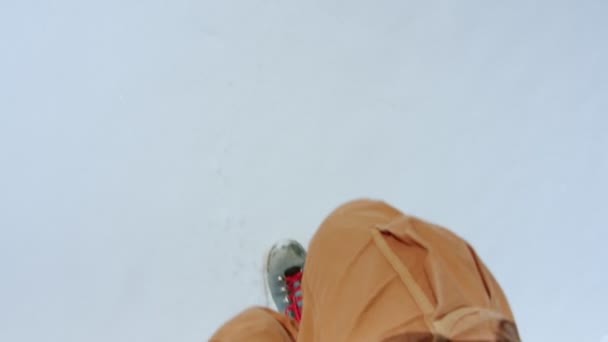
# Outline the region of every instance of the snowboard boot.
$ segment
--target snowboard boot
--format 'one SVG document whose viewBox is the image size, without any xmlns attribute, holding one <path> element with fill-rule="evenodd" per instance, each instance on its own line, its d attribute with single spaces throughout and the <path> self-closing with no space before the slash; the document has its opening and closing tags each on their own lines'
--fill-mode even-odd
<svg viewBox="0 0 608 342">
<path fill-rule="evenodd" d="M 301 284 L 306 253 L 305 249 L 297 241 L 291 240 L 285 240 L 277 243 L 272 247 L 268 254 L 266 265 L 266 280 L 267 288 L 276 306 L 278 311 L 283 313 L 299 322 L 301 318 L 302 308 L 303 305 Z"/>
</svg>

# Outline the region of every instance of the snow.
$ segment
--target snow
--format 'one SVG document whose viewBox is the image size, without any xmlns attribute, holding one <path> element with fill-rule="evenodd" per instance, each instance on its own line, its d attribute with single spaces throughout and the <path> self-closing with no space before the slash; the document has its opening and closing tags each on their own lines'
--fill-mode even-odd
<svg viewBox="0 0 608 342">
<path fill-rule="evenodd" d="M 608 185 L 608 46 L 607 1 L 515 1 L 502 3 L 430 1 L 177 1 L 60 1 L 4 1 L 0 5 L 0 341 L 204 341 L 230 316 L 250 305 L 266 305 L 262 275 L 264 253 L 277 239 L 294 238 L 306 244 L 323 218 L 340 203 L 358 197 L 382 198 L 407 212 L 447 226 L 469 239 L 506 289 L 525 341 L 600 341 L 608 337 L 606 253 Z"/>
</svg>

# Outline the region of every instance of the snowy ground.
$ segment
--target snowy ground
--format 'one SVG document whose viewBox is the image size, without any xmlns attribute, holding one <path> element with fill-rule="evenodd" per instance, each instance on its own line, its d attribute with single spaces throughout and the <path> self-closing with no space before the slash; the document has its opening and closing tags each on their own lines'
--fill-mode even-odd
<svg viewBox="0 0 608 342">
<path fill-rule="evenodd" d="M 608 142 L 608 1 L 464 1 L 223 1 L 191 0 L 21 1 L 1 0 L 0 11 L 0 341 L 204 341 L 224 320 L 249 305 L 264 304 L 261 270 L 263 253 L 275 240 L 291 236 L 306 243 L 323 217 L 344 200 L 365 196 L 385 199 L 406 211 L 452 228 L 474 244 L 507 291 L 525 341 L 600 341 L 608 332 L 607 262 Z"/>
</svg>

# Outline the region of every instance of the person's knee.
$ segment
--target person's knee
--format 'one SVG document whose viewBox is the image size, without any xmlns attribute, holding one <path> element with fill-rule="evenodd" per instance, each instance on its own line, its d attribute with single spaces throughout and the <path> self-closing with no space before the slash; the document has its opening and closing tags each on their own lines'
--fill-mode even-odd
<svg viewBox="0 0 608 342">
<path fill-rule="evenodd" d="M 308 254 L 305 269 L 305 283 L 308 276 L 308 285 L 314 287 L 315 279 L 326 279 L 328 274 L 347 266 L 363 247 L 371 241 L 371 229 L 379 225 L 385 225 L 404 214 L 384 202 L 366 199 L 359 199 L 345 203 L 328 215 L 312 238 L 308 247 Z"/>
<path fill-rule="evenodd" d="M 355 199 L 341 205 L 331 212 L 323 221 L 314 236 L 340 235 L 340 239 L 346 238 L 345 233 L 348 232 L 348 235 L 352 235 L 353 230 L 361 229 L 366 230 L 375 226 L 388 223 L 397 217 L 403 215 L 399 210 L 382 201 L 367 199 Z M 310 244 L 314 243 L 315 238 L 313 238 Z"/>
</svg>

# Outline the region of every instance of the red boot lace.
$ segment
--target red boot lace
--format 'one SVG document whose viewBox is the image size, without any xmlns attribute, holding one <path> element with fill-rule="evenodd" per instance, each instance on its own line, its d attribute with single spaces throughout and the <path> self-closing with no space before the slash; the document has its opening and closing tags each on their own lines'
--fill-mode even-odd
<svg viewBox="0 0 608 342">
<path fill-rule="evenodd" d="M 291 275 L 286 275 L 285 278 L 287 294 L 288 304 L 285 309 L 285 313 L 289 316 L 289 312 L 292 312 L 296 321 L 300 323 L 301 317 L 301 307 L 297 304 L 302 300 L 301 283 L 302 275 L 303 273 L 301 269 L 298 272 Z"/>
</svg>

